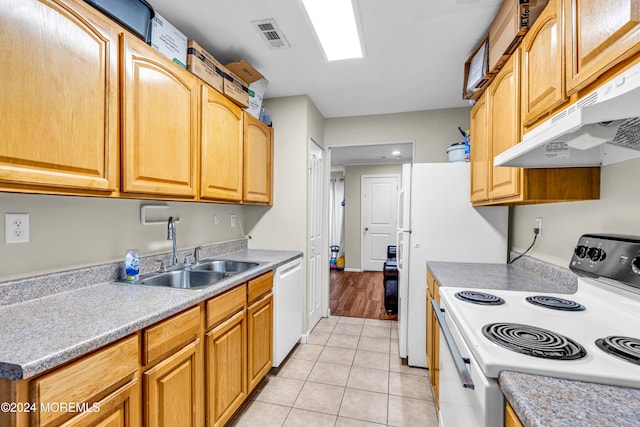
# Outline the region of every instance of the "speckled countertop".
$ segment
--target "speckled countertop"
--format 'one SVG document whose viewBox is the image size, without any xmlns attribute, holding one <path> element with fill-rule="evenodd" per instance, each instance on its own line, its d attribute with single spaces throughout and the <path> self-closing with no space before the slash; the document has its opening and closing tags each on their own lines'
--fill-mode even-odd
<svg viewBox="0 0 640 427">
<path fill-rule="evenodd" d="M 640 427 L 640 389 L 633 389 L 567 380 L 507 371 L 502 371 L 499 378 L 500 387 L 522 423 L 528 427 L 606 427 Z"/>
<path fill-rule="evenodd" d="M 214 285 L 197 290 L 175 289 L 127 284 L 100 283 L 17 303 L 0 306 L 0 343 L 0 377 L 13 380 L 31 377 L 126 336 L 216 295 L 262 273 L 273 269 L 303 255 L 299 251 L 272 251 L 248 249 L 229 253 L 215 257 L 233 260 L 259 262 L 259 266 L 223 280 Z"/>
<path fill-rule="evenodd" d="M 581 382 L 515 372 L 502 371 L 498 379 L 500 387 L 508 401 L 525 427 L 640 427 L 640 389 L 636 389 Z M 478 288 L 563 293 L 571 294 L 577 291 L 577 279 L 570 271 L 530 258 L 524 258 L 511 265 L 438 262 L 427 262 L 427 266 L 440 286 L 451 287 Z"/>
<path fill-rule="evenodd" d="M 441 262 L 427 262 L 427 266 L 440 286 L 449 287 L 478 288 L 523 291 L 567 293 L 575 293 L 577 289 L 577 282 L 571 273 L 564 274 L 556 271 L 546 271 L 544 267 L 550 270 L 554 268 L 548 264 L 537 266 L 536 274 L 513 264 L 493 264 L 471 263 Z"/>
</svg>

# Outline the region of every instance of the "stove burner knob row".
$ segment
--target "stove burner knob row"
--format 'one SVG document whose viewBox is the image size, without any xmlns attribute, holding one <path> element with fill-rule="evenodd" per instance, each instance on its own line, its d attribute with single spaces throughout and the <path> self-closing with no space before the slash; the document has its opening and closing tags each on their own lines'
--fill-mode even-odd
<svg viewBox="0 0 640 427">
<path fill-rule="evenodd" d="M 595 262 L 604 260 L 606 257 L 606 253 L 603 249 L 595 247 L 579 246 L 574 250 L 575 254 L 578 258 L 583 259 L 588 257 L 591 261 Z M 638 266 L 640 269 L 640 261 Z"/>
</svg>

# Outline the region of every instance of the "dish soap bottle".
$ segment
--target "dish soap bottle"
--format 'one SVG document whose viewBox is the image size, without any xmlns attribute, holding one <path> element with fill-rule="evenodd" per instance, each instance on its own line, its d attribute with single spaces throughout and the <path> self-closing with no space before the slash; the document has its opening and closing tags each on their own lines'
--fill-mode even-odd
<svg viewBox="0 0 640 427">
<path fill-rule="evenodd" d="M 139 249 L 127 249 L 125 257 L 125 277 L 127 281 L 134 282 L 138 280 L 139 276 Z"/>
</svg>

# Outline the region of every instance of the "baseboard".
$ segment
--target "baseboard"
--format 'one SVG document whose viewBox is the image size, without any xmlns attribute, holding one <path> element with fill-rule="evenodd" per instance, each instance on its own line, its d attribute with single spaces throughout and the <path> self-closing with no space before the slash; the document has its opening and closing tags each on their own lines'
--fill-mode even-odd
<svg viewBox="0 0 640 427">
<path fill-rule="evenodd" d="M 351 272 L 363 272 L 363 270 L 362 269 L 350 268 L 345 268 L 344 271 Z"/>
</svg>

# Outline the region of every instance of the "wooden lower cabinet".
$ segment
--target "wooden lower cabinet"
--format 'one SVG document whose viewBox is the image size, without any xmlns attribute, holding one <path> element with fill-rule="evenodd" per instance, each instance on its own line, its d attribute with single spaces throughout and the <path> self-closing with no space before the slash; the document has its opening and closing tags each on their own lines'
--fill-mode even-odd
<svg viewBox="0 0 640 427">
<path fill-rule="evenodd" d="M 273 294 L 270 292 L 259 300 L 247 308 L 249 352 L 248 359 L 249 387 L 249 391 L 252 391 L 266 375 L 272 367 L 273 341 Z"/>
<path fill-rule="evenodd" d="M 200 340 L 196 339 L 143 374 L 144 388 L 144 405 L 145 427 L 192 427 L 202 425 L 202 393 L 201 389 L 202 371 L 200 360 Z"/>
<path fill-rule="evenodd" d="M 507 402 L 505 406 L 505 427 L 523 427 L 522 423 L 517 416 L 511 405 Z"/>
<path fill-rule="evenodd" d="M 426 301 L 427 307 L 427 358 L 429 370 L 429 376 L 432 387 L 434 400 L 439 409 L 439 367 L 440 359 L 439 355 L 440 347 L 440 329 L 431 301 L 435 300 L 438 305 L 440 305 L 439 286 L 429 271 L 427 271 L 427 296 Z"/>
<path fill-rule="evenodd" d="M 0 412 L 0 427 L 52 426 L 169 427 L 224 426 L 229 422 L 253 390 L 271 369 L 273 344 L 273 272 L 268 272 L 211 299 L 67 364 L 32 379 L 15 381 L 0 379 L 0 402 L 29 405 L 34 408 L 51 407 L 46 411 Z M 61 407 L 59 403 L 76 405 Z"/>
<path fill-rule="evenodd" d="M 39 410 L 33 413 L 32 424 L 42 426 L 57 426 L 76 415 L 79 410 L 77 406 L 73 408 L 59 405 L 69 403 L 76 405 L 87 405 L 98 401 L 119 388 L 121 384 L 133 380 L 137 374 L 139 362 L 139 341 L 137 335 L 122 340 L 76 361 L 48 373 L 36 379 L 31 382 L 31 400 Z"/>
<path fill-rule="evenodd" d="M 135 379 L 125 385 L 96 404 L 90 406 L 91 410 L 82 413 L 61 425 L 63 427 L 133 427 L 140 426 L 142 422 L 140 394 L 141 393 L 139 380 Z"/>
<path fill-rule="evenodd" d="M 206 368 L 207 414 L 207 426 L 223 426 L 234 414 L 244 401 L 248 394 L 247 387 L 247 346 L 246 313 L 243 309 L 207 333 L 206 340 L 207 363 Z"/>
</svg>

